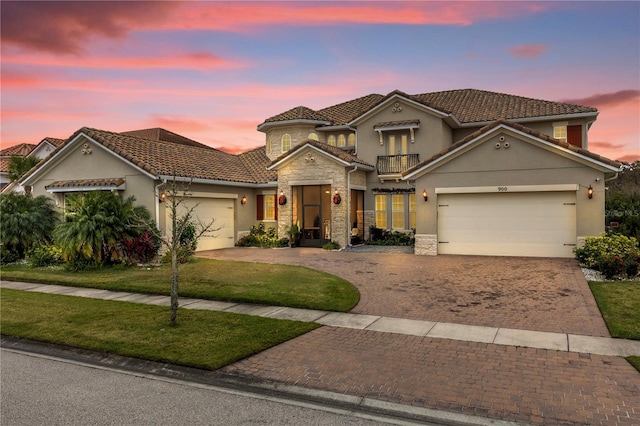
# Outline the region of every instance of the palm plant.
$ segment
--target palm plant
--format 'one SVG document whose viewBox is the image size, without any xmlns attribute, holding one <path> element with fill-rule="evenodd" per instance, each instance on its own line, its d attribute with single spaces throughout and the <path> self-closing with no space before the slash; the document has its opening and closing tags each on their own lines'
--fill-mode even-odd
<svg viewBox="0 0 640 426">
<path fill-rule="evenodd" d="M 125 199 L 113 192 L 93 191 L 88 193 L 73 195 L 67 198 L 67 216 L 65 222 L 59 224 L 54 231 L 54 236 L 57 243 L 62 249 L 66 259 L 77 260 L 88 260 L 100 266 L 120 258 L 119 247 L 123 240 L 129 238 L 134 238 L 148 230 L 151 223 L 149 212 L 145 207 L 134 205 L 135 197 L 131 196 Z"/>
<path fill-rule="evenodd" d="M 32 168 L 39 163 L 40 159 L 33 157 L 12 156 L 9 160 L 8 165 L 8 176 L 11 182 L 17 181 Z"/>
<path fill-rule="evenodd" d="M 10 192 L 0 194 L 0 240 L 3 250 L 10 252 L 17 258 L 23 258 L 26 252 L 35 245 L 50 243 L 52 237 L 52 233 L 57 222 L 57 215 L 51 199 L 41 196 L 33 198 L 24 194 Z"/>
</svg>

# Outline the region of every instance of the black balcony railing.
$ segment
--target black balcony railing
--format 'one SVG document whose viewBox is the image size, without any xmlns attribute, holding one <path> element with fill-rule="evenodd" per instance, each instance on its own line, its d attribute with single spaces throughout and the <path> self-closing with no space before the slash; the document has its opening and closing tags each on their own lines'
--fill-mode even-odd
<svg viewBox="0 0 640 426">
<path fill-rule="evenodd" d="M 397 174 L 402 172 L 418 164 L 419 162 L 419 154 L 405 154 L 403 155 L 398 155 L 378 156 L 377 161 L 377 167 L 378 175 Z"/>
</svg>

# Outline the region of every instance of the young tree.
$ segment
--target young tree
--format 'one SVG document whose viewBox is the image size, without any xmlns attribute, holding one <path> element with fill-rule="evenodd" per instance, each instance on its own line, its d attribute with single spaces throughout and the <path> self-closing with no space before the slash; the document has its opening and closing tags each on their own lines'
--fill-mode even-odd
<svg viewBox="0 0 640 426">
<path fill-rule="evenodd" d="M 3 249 L 13 254 L 15 258 L 23 258 L 26 252 L 35 245 L 50 243 L 53 231 L 58 219 L 51 199 L 44 196 L 40 196 L 33 198 L 27 195 L 10 192 L 0 194 L 0 240 Z"/>
<path fill-rule="evenodd" d="M 214 228 L 215 218 L 207 222 L 202 221 L 193 213 L 198 204 L 187 206 L 187 200 L 192 196 L 189 190 L 190 182 L 178 183 L 175 177 L 166 183 L 164 190 L 164 203 L 168 212 L 171 228 L 167 234 L 159 236 L 171 257 L 172 282 L 171 287 L 171 309 L 170 322 L 171 326 L 177 326 L 177 312 L 179 304 L 179 264 L 181 258 L 186 258 L 195 251 L 198 240 L 206 234 L 212 234 L 221 228 Z"/>
<path fill-rule="evenodd" d="M 9 160 L 8 167 L 8 176 L 11 182 L 17 181 L 27 172 L 32 168 L 39 163 L 40 159 L 35 157 L 11 156 Z"/>
</svg>

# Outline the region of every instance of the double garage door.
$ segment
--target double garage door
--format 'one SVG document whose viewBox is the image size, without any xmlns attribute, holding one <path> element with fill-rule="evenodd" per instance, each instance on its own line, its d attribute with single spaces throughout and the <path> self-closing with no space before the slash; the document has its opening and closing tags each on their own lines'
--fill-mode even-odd
<svg viewBox="0 0 640 426">
<path fill-rule="evenodd" d="M 489 193 L 454 194 L 439 194 L 437 199 L 438 207 L 438 254 L 447 254 L 554 257 L 572 257 L 576 241 L 576 192 L 557 192 Z"/>
<path fill-rule="evenodd" d="M 215 218 L 213 229 L 221 228 L 217 231 L 207 234 L 200 238 L 198 242 L 197 251 L 225 248 L 234 246 L 234 199 L 229 199 L 207 198 L 195 197 L 188 200 L 185 204 L 188 208 L 195 205 L 192 215 L 205 224 Z M 169 216 L 166 223 L 170 223 Z"/>
</svg>

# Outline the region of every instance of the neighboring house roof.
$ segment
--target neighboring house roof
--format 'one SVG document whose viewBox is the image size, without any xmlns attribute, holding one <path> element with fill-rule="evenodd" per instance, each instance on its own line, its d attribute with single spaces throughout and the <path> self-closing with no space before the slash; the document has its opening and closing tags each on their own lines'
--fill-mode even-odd
<svg viewBox="0 0 640 426">
<path fill-rule="evenodd" d="M 150 129 L 133 130 L 119 133 L 127 135 L 135 136 L 146 139 L 161 141 L 171 142 L 183 145 L 205 148 L 210 149 L 216 149 L 211 147 L 162 128 L 148 128 Z"/>
<path fill-rule="evenodd" d="M 265 120 L 265 123 L 270 122 L 288 121 L 295 120 L 307 120 L 314 121 L 327 122 L 330 120 L 320 113 L 313 110 L 307 107 L 303 106 L 299 106 L 269 118 Z"/>
<path fill-rule="evenodd" d="M 375 170 L 374 166 L 360 159 L 353 154 L 351 152 L 316 141 L 312 140 L 307 140 L 307 141 L 298 145 L 280 156 L 271 162 L 272 163 L 268 166 L 270 170 L 274 166 L 308 146 L 311 146 L 332 156 L 348 164 L 358 164 Z"/>
<path fill-rule="evenodd" d="M 37 146 L 34 144 L 22 143 L 17 145 L 16 145 L 0 150 L 0 156 L 4 157 L 7 156 L 26 156 Z"/>
<path fill-rule="evenodd" d="M 61 146 L 66 140 L 64 139 L 54 138 L 50 137 L 46 137 L 42 140 L 45 142 L 47 142 L 57 148 Z"/>
<path fill-rule="evenodd" d="M 277 173 L 273 171 L 267 170 L 267 167 L 271 161 L 266 154 L 266 146 L 262 146 L 240 154 L 238 156 L 252 174 L 256 183 L 262 183 L 275 182 L 277 179 Z"/>
<path fill-rule="evenodd" d="M 249 167 L 258 161 L 250 162 L 244 161 L 238 156 L 230 154 L 208 147 L 193 146 L 171 141 L 146 139 L 142 137 L 83 127 L 77 131 L 69 138 L 67 143 L 54 151 L 51 155 L 28 173 L 20 182 L 26 182 L 40 168 L 48 163 L 50 159 L 69 146 L 69 143 L 81 135 L 85 135 L 146 172 L 156 177 L 165 176 L 173 176 L 207 180 L 246 183 L 256 183 L 254 175 Z"/>
<path fill-rule="evenodd" d="M 460 124 L 467 124 L 491 122 L 500 119 L 514 120 L 541 117 L 549 117 L 573 114 L 597 113 L 597 108 L 536 99 L 494 92 L 472 89 L 462 89 L 412 95 L 396 90 L 384 96 L 377 94 L 373 94 L 318 110 L 318 114 L 329 119 L 332 125 L 346 125 L 394 96 L 400 96 L 444 113 L 453 115 Z M 279 114 L 269 118 L 265 122 L 274 122 L 283 121 L 286 114 L 290 112 Z M 305 108 L 306 114 L 310 116 L 316 111 Z"/>
<path fill-rule="evenodd" d="M 571 151 L 575 153 L 615 168 L 620 168 L 621 163 L 609 159 L 589 151 L 559 140 L 525 126 L 505 120 L 497 120 L 476 131 L 445 149 L 428 159 L 408 169 L 402 173 L 402 177 L 407 177 L 441 159 L 450 153 L 455 151 L 481 136 L 490 132 L 497 127 L 501 126 L 505 126 L 553 144 Z"/>
</svg>

